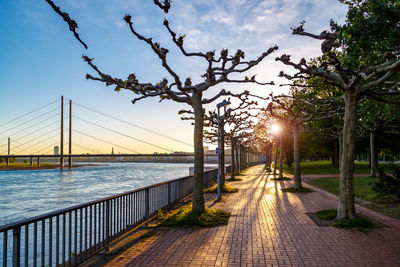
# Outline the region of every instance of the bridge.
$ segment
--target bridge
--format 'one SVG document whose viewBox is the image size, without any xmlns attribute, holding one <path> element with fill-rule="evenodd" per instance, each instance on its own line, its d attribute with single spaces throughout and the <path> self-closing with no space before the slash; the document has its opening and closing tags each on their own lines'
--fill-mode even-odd
<svg viewBox="0 0 400 267">
<path fill-rule="evenodd" d="M 71 100 L 65 102 L 63 96 L 60 98 L 30 111 L 13 119 L 0 124 L 0 158 L 4 159 L 8 167 L 11 159 L 23 158 L 29 159 L 31 167 L 35 159 L 39 166 L 41 158 L 56 158 L 62 168 L 66 159 L 69 167 L 72 166 L 72 158 L 106 158 L 127 157 L 131 158 L 140 157 L 188 157 L 193 156 L 193 152 L 187 153 L 179 153 L 175 152 L 171 149 L 153 143 L 104 125 L 98 121 L 106 119 L 131 127 L 145 131 L 186 147 L 193 149 L 193 145 L 183 141 L 122 119 Z M 106 132 L 111 133 L 124 139 L 143 144 L 165 152 L 152 154 L 146 153 L 141 153 L 120 143 L 102 138 L 98 133 L 101 129 L 102 133 Z M 105 153 L 73 140 L 73 134 L 79 135 L 92 140 L 98 143 L 105 144 L 112 147 L 112 151 L 116 148 L 123 151 L 123 153 Z M 96 115 L 99 118 L 95 121 L 80 117 L 71 111 L 79 108 Z M 72 120 L 78 121 L 85 126 L 91 126 L 77 129 L 72 128 Z M 73 153 L 73 148 L 78 148 L 85 151 L 84 153 Z M 90 133 L 90 128 L 93 129 Z"/>
</svg>

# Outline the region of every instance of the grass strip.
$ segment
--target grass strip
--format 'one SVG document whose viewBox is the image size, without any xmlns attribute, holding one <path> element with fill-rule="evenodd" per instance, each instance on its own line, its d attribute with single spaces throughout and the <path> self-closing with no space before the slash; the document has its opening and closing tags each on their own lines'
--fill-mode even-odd
<svg viewBox="0 0 400 267">
<path fill-rule="evenodd" d="M 222 188 L 221 192 L 224 193 L 234 193 L 238 192 L 239 189 L 237 188 L 232 187 L 226 184 L 222 187 Z M 205 190 L 205 193 L 217 193 L 217 185 L 213 185 L 213 186 Z"/>
<path fill-rule="evenodd" d="M 319 219 L 326 220 L 332 220 L 336 218 L 337 214 L 337 210 L 335 209 L 327 209 L 325 210 L 321 210 L 316 213 Z"/>
<path fill-rule="evenodd" d="M 218 210 L 206 208 L 204 212 L 199 215 L 192 213 L 192 206 L 193 205 L 189 204 L 167 213 L 161 211 L 157 214 L 156 218 L 159 222 L 159 226 L 176 227 L 189 227 L 193 226 L 210 227 L 214 227 L 218 226 L 227 225 L 230 216 L 230 212 L 225 212 L 221 210 Z"/>
<path fill-rule="evenodd" d="M 293 187 L 289 187 L 291 188 L 285 188 L 281 189 L 281 191 L 291 193 L 307 193 L 314 192 L 311 189 L 303 187 L 300 189 L 296 189 Z"/>
<path fill-rule="evenodd" d="M 244 180 L 240 178 L 236 178 L 235 176 L 235 178 L 231 179 L 233 178 L 226 179 L 226 181 L 233 182 L 239 181 L 243 181 Z"/>
<path fill-rule="evenodd" d="M 287 177 L 283 176 L 285 177 L 279 178 L 280 177 L 276 178 L 272 178 L 271 180 L 278 181 L 293 180 L 291 178 Z"/>
</svg>

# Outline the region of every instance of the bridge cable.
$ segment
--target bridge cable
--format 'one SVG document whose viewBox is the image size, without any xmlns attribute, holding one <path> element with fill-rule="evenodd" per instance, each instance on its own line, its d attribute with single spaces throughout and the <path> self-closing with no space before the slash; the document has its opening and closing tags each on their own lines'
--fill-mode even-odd
<svg viewBox="0 0 400 267">
<path fill-rule="evenodd" d="M 77 130 L 73 130 L 71 131 L 76 132 L 78 133 L 92 138 L 103 142 L 106 143 L 110 144 L 114 146 L 119 147 L 125 150 L 132 151 L 134 150 L 132 150 L 127 148 L 116 144 L 114 143 L 109 142 L 105 140 L 88 134 L 81 132 Z"/>
<path fill-rule="evenodd" d="M 50 105 L 59 101 L 61 100 L 58 99 L 54 101 L 49 103 L 34 110 L 27 113 L 16 118 L 1 124 L 0 123 L 0 127 L 14 121 L 26 116 L 33 113 L 34 112 L 35 112 Z"/>
<path fill-rule="evenodd" d="M 142 140 L 125 134 L 100 125 L 95 123 L 91 122 L 88 121 L 75 116 L 72 116 L 75 118 L 85 122 L 96 126 L 107 130 L 124 136 L 132 139 L 146 144 L 149 145 L 162 149 L 168 151 L 173 152 L 173 150 L 167 149 L 160 146 L 156 145 L 153 144 Z"/>
<path fill-rule="evenodd" d="M 30 126 L 24 128 L 18 131 L 11 134 L 10 135 L 10 136 L 14 136 L 28 129 L 32 128 L 41 124 L 55 117 L 60 116 L 60 113 L 59 113 L 55 115 L 54 115 L 43 120 Z M 8 138 L 9 137 L 4 137 L 6 138 L 0 138 L 0 140 L 4 140 Z M 60 122 L 60 120 L 57 121 Z M 18 140 L 17 138 L 16 140 Z M 14 141 L 15 143 L 15 140 Z"/>
<path fill-rule="evenodd" d="M 59 136 L 59 133 L 58 133 L 54 135 L 50 137 L 49 137 L 44 140 L 40 142 L 38 142 L 33 145 L 32 145 L 29 147 L 21 149 L 16 153 L 14 154 L 17 154 L 21 152 L 22 151 L 24 151 L 44 142 L 45 142 L 54 137 Z M 32 142 L 33 140 L 41 138 L 53 132 L 48 132 L 45 134 L 41 135 L 38 137 L 34 139 L 29 140 L 31 141 L 26 142 L 23 144 L 16 147 L 13 147 L 13 149 L 17 148 L 23 145 L 27 145 L 25 144 Z M 52 131 L 58 130 L 59 129 L 56 129 Z"/>
<path fill-rule="evenodd" d="M 60 123 L 60 120 L 58 120 L 56 121 L 46 125 L 45 126 L 38 129 L 23 136 L 16 139 L 11 140 L 12 142 L 17 143 L 18 143 L 18 141 L 28 136 L 38 132 L 54 124 L 59 123 Z M 41 124 L 39 123 L 35 125 Z"/>
<path fill-rule="evenodd" d="M 144 130 L 149 132 L 163 137 L 174 141 L 188 146 L 193 147 L 193 144 L 187 143 L 178 139 L 168 136 L 152 130 L 146 128 L 132 123 L 113 116 L 94 109 L 83 105 L 76 102 L 72 102 L 75 104 L 81 107 L 92 111 L 98 113 L 102 115 L 113 119 L 124 123 L 137 128 Z"/>
<path fill-rule="evenodd" d="M 40 153 L 42 151 L 50 148 L 55 146 L 59 144 L 59 140 L 58 142 L 54 143 L 51 145 L 47 147 L 43 148 L 39 150 L 34 153 L 33 154 L 33 155 L 36 154 Z M 58 156 L 57 154 L 56 156 Z"/>
<path fill-rule="evenodd" d="M 72 145 L 83 149 L 91 152 L 97 154 L 104 154 L 106 153 L 101 153 L 101 152 L 85 146 L 81 145 L 78 144 L 73 142 Z"/>
<path fill-rule="evenodd" d="M 43 113 L 35 118 L 28 121 L 26 121 L 9 129 L 2 132 L 0 132 L 0 134 L 2 134 L 18 127 L 22 125 L 27 123 L 32 122 L 32 121 L 37 119 L 44 115 L 45 115 L 51 112 L 59 109 L 58 107 L 54 109 L 47 112 Z M 57 114 L 51 117 L 46 119 L 46 120 L 56 116 L 59 114 Z M 32 127 L 37 125 L 31 125 L 33 126 L 29 126 Z M 27 129 L 26 127 L 25 129 Z"/>
</svg>

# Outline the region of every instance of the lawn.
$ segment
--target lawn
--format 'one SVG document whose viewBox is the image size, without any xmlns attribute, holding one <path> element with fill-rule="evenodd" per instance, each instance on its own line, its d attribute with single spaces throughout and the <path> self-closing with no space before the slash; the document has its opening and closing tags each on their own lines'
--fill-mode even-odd
<svg viewBox="0 0 400 267">
<path fill-rule="evenodd" d="M 339 170 L 334 167 L 331 162 L 332 161 L 307 161 L 305 162 L 301 162 L 300 167 L 301 165 L 301 173 L 304 174 L 339 174 Z M 355 173 L 368 173 L 370 172 L 370 168 L 368 162 L 355 162 Z M 293 165 L 289 169 L 284 163 L 283 168 L 284 172 L 291 174 L 293 174 Z M 380 164 L 380 166 L 384 166 L 389 164 Z"/>
<path fill-rule="evenodd" d="M 376 193 L 370 188 L 370 184 L 374 183 L 378 181 L 378 177 L 356 177 L 354 181 L 355 191 L 355 196 L 369 201 L 373 201 L 377 197 L 377 193 Z M 339 178 L 322 178 L 320 179 L 316 179 L 308 182 L 309 184 L 317 187 L 336 195 L 339 195 Z"/>
<path fill-rule="evenodd" d="M 395 218 L 400 219 L 400 202 L 393 197 L 378 197 L 377 193 L 372 190 L 371 185 L 379 179 L 375 177 L 355 177 L 354 180 L 354 184 L 355 196 L 361 199 L 369 201 L 370 203 L 366 205 L 369 208 Z M 336 195 L 339 195 L 339 178 L 321 178 L 307 182 L 311 185 L 322 189 Z"/>
<path fill-rule="evenodd" d="M 30 166 L 30 163 L 9 163 L 9 167 L 8 165 L 7 167 L 5 162 L 0 163 L 0 169 L 2 169 L 7 168 L 5 169 L 12 168 L 17 168 L 15 169 L 24 168 L 37 168 L 37 161 L 33 162 L 33 166 Z M 40 163 L 40 166 L 43 167 L 58 166 L 58 164 L 54 163 Z"/>
</svg>

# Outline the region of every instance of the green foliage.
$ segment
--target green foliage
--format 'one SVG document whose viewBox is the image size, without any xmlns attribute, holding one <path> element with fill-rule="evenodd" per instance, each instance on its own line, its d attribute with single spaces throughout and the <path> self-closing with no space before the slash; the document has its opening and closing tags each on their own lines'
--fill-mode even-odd
<svg viewBox="0 0 400 267">
<path fill-rule="evenodd" d="M 225 212 L 221 210 L 217 210 L 206 208 L 206 210 L 199 216 L 191 212 L 191 203 L 169 213 L 163 213 L 161 210 L 157 215 L 157 219 L 160 223 L 161 226 L 174 227 L 188 227 L 195 226 L 210 227 L 214 227 L 223 225 L 227 225 L 230 216 L 230 212 Z"/>
<path fill-rule="evenodd" d="M 345 56 L 342 61 L 347 66 L 355 68 L 362 64 L 367 65 L 378 64 L 383 62 L 387 52 L 398 54 L 400 53 L 400 2 L 397 0 L 367 0 L 363 1 L 353 0 L 344 2 L 349 6 L 345 25 L 337 28 L 341 43 L 345 48 Z"/>
<path fill-rule="evenodd" d="M 301 171 L 302 174 L 338 174 L 339 170 L 332 165 L 331 161 L 305 161 L 300 163 Z M 368 165 L 368 163 L 362 162 L 356 162 L 355 165 L 355 173 L 369 173 L 370 169 Z M 284 171 L 290 174 L 293 174 L 293 168 L 287 168 L 287 166 L 283 165 Z"/>
<path fill-rule="evenodd" d="M 370 201 L 369 205 L 368 203 L 363 204 L 374 210 L 385 214 L 394 218 L 400 219 L 400 201 L 396 199 L 391 195 L 384 196 L 380 196 L 371 188 L 374 183 L 379 181 L 377 177 L 356 177 L 354 180 L 354 188 L 355 196 L 364 200 Z M 315 186 L 336 195 L 339 195 L 339 178 L 320 178 L 308 182 L 308 184 Z"/>
<path fill-rule="evenodd" d="M 354 180 L 354 184 L 355 196 L 367 200 L 372 201 L 376 199 L 377 195 L 371 188 L 370 185 L 379 179 L 375 177 L 355 177 Z M 309 182 L 309 184 L 320 188 L 333 194 L 339 195 L 339 178 L 323 178 L 319 179 L 316 179 Z"/>
<path fill-rule="evenodd" d="M 233 178 L 226 179 L 226 181 L 233 182 L 239 181 L 243 181 L 244 180 L 240 178 L 236 178 L 235 176 L 235 178 L 231 179 Z"/>
<path fill-rule="evenodd" d="M 332 220 L 336 218 L 337 214 L 337 210 L 335 209 L 325 209 L 327 210 L 323 210 L 317 211 L 317 215 L 319 219 L 326 220 Z"/>
<path fill-rule="evenodd" d="M 379 194 L 377 195 L 380 196 L 384 196 L 393 195 L 398 199 L 400 199 L 400 168 L 394 165 L 392 165 L 393 171 L 393 175 L 389 175 L 385 174 L 382 168 L 379 168 L 379 181 L 375 182 L 372 186 L 372 190 Z"/>
<path fill-rule="evenodd" d="M 307 193 L 314 192 L 311 189 L 303 187 L 300 189 L 296 189 L 293 187 L 288 188 L 280 189 L 284 192 L 293 193 Z"/>
<path fill-rule="evenodd" d="M 155 235 L 157 233 L 154 231 L 150 231 L 140 236 L 140 237 L 138 238 L 143 240 L 151 237 Z"/>
<path fill-rule="evenodd" d="M 226 184 L 224 185 L 223 186 L 221 192 L 224 193 L 234 193 L 238 192 L 239 189 L 237 188 L 232 187 Z M 217 185 L 215 185 L 211 187 L 206 190 L 205 189 L 205 193 L 217 193 Z"/>
<path fill-rule="evenodd" d="M 279 178 L 280 177 L 274 178 L 273 178 L 270 180 L 277 181 L 292 180 L 291 178 L 287 177 L 283 176 L 285 177 Z"/>
<path fill-rule="evenodd" d="M 335 223 L 333 226 L 343 228 L 356 228 L 361 232 L 368 232 L 367 228 L 368 229 L 379 228 L 380 226 L 372 222 L 368 219 L 362 216 L 358 215 L 357 216 L 351 219 L 343 219 Z"/>
</svg>

